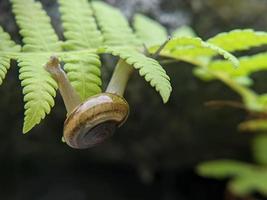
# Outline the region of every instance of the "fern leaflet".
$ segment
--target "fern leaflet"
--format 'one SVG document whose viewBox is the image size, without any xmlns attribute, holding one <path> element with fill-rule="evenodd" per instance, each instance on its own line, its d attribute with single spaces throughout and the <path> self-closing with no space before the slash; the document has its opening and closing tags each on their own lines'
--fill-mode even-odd
<svg viewBox="0 0 267 200">
<path fill-rule="evenodd" d="M 223 49 L 212 44 L 203 41 L 199 38 L 185 37 L 178 37 L 170 40 L 161 53 L 162 56 L 169 57 L 174 59 L 181 60 L 192 63 L 198 65 L 206 65 L 209 61 L 209 57 L 217 55 L 221 55 L 222 56 L 226 59 L 230 61 L 231 61 L 234 66 L 238 66 L 239 62 L 237 58 Z M 153 54 L 159 47 L 160 46 L 156 46 L 150 49 Z"/>
<path fill-rule="evenodd" d="M 10 57 L 6 56 L 0 56 L 0 85 L 2 84 L 4 79 L 5 79 L 7 72 L 7 71 L 10 67 Z"/>
<path fill-rule="evenodd" d="M 160 94 L 165 104 L 168 101 L 172 88 L 170 84 L 170 79 L 168 75 L 167 75 L 165 71 L 155 59 L 149 58 L 138 52 L 138 51 L 131 48 L 125 47 L 107 47 L 105 50 L 106 53 L 110 53 L 115 56 L 118 56 L 124 60 L 128 64 L 133 66 L 134 68 L 139 70 L 139 74 L 144 77 L 147 82 L 150 82 L 151 86 L 155 88 Z"/>
<path fill-rule="evenodd" d="M 5 77 L 7 73 L 7 71 L 10 67 L 10 62 L 11 58 L 14 58 L 14 55 L 12 55 L 12 52 L 19 52 L 21 48 L 21 47 L 11 40 L 10 36 L 0 27 L 0 42 L 1 40 L 0 47 L 0 85 L 2 84 Z"/>
<path fill-rule="evenodd" d="M 267 172 L 258 168 L 259 169 L 255 169 L 252 174 L 248 174 L 248 175 L 237 178 L 230 181 L 229 186 L 230 190 L 237 195 L 243 197 L 241 196 L 246 196 L 253 193 L 257 192 L 263 194 L 263 195 L 267 195 L 267 181 L 266 183 L 267 177 Z"/>
<path fill-rule="evenodd" d="M 39 55 L 32 56 L 24 54 L 18 57 L 18 61 L 20 69 L 20 78 L 22 82 L 25 105 L 25 115 L 23 131 L 25 133 L 29 131 L 33 127 L 50 112 L 51 107 L 54 106 L 55 89 L 57 88 L 57 85 L 43 67 L 50 55 Z M 21 30 L 20 32 L 23 37 L 23 42 L 26 44 L 22 47 L 24 52 L 54 52 L 61 51 L 61 43 L 55 33 L 55 32 L 50 23 L 50 19 L 42 8 L 41 4 L 32 0 L 12 0 L 13 11 L 16 16 L 16 20 Z"/>
<path fill-rule="evenodd" d="M 64 30 L 64 35 L 66 39 L 64 43 L 64 49 L 69 50 L 77 50 L 94 49 L 98 49 L 102 44 L 102 37 L 101 33 L 97 28 L 96 22 L 90 5 L 87 0 L 78 0 L 74 1 L 70 0 L 60 0 L 60 10 L 63 23 Z M 101 92 L 101 82 L 100 75 L 101 77 L 100 67 L 101 63 L 98 54 L 91 52 L 89 53 L 85 52 L 80 53 L 66 54 L 62 59 L 65 63 L 65 68 L 68 77 L 71 83 L 74 87 L 80 96 L 83 101 L 93 95 L 97 94 Z"/>
<path fill-rule="evenodd" d="M 25 107 L 25 117 L 24 122 L 23 133 L 26 133 L 34 127 L 35 125 L 40 123 L 41 119 L 44 119 L 45 115 L 50 113 L 51 107 L 55 106 L 54 105 L 54 98 L 56 95 L 56 91 L 57 85 L 53 78 L 49 74 L 49 73 L 45 71 L 43 67 L 46 63 L 50 56 L 42 55 L 35 55 L 35 59 L 30 55 L 23 54 L 18 57 L 18 65 L 20 68 L 19 73 L 20 71 L 19 79 L 20 77 L 22 88 L 23 86 L 24 101 L 26 102 Z"/>
<path fill-rule="evenodd" d="M 64 68 L 66 71 L 69 79 L 71 83 L 78 93 L 83 101 L 87 99 L 88 97 L 92 96 L 101 92 L 101 86 L 102 82 L 100 77 L 101 73 L 100 68 L 101 63 L 99 59 L 99 57 L 96 53 L 82 52 L 74 52 L 71 54 L 64 54 L 61 58 L 65 63 Z"/>
<path fill-rule="evenodd" d="M 253 140 L 252 146 L 252 150 L 254 159 L 257 163 L 258 164 L 266 166 L 267 164 L 267 155 L 266 157 L 267 151 L 267 138 L 266 134 L 263 134 L 256 136 Z M 265 131 L 267 130 L 266 123 L 266 119 L 265 122 L 265 129 L 266 127 Z M 262 120 L 262 124 L 263 126 L 263 122 Z"/>
<path fill-rule="evenodd" d="M 10 53 L 8 52 L 19 52 L 21 49 L 22 48 L 13 41 L 11 39 L 8 33 L 4 32 L 3 28 L 0 25 L 0 42 L 1 40 L 0 47 L 0 54 L 3 54 L 4 52 L 8 54 Z"/>
<path fill-rule="evenodd" d="M 137 38 L 130 27 L 129 26 L 128 22 L 126 19 L 119 10 L 110 6 L 109 5 L 99 1 L 94 1 L 92 2 L 93 10 L 94 8 L 96 18 L 102 32 L 104 38 L 104 42 L 106 45 L 115 46 L 136 46 L 141 45 L 140 41 Z"/>
<path fill-rule="evenodd" d="M 203 163 L 198 166 L 198 172 L 201 176 L 214 178 L 219 179 L 233 178 L 228 185 L 230 191 L 239 196 L 245 196 L 254 192 L 259 192 L 263 194 L 267 195 L 267 172 L 265 169 L 245 163 L 235 161 L 227 160 L 220 160 L 216 161 L 212 161 Z"/>
<path fill-rule="evenodd" d="M 139 70 L 139 74 L 145 77 L 146 82 L 150 82 L 151 86 L 155 88 L 160 94 L 165 104 L 168 100 L 172 89 L 170 84 L 170 80 L 164 69 L 160 66 L 158 62 L 138 52 L 138 47 L 140 46 L 140 42 L 129 26 L 127 21 L 118 10 L 108 5 L 101 2 L 93 2 L 93 7 L 95 11 L 96 18 L 104 37 L 104 41 L 105 47 L 99 50 L 99 52 L 110 53 L 115 56 L 118 56 L 130 65 Z"/>
<path fill-rule="evenodd" d="M 219 160 L 215 161 L 210 161 L 202 163 L 197 167 L 198 174 L 205 177 L 213 177 L 217 179 L 224 179 L 228 177 L 237 176 L 241 176 L 246 174 L 251 173 L 253 166 L 248 164 L 242 163 L 244 162 L 240 162 L 229 160 Z"/>
<path fill-rule="evenodd" d="M 251 56 L 249 56 L 239 57 L 240 67 L 236 68 L 233 68 L 231 62 L 224 60 L 217 60 L 212 62 L 208 65 L 206 69 L 198 68 L 197 67 L 196 72 L 195 74 L 200 78 L 207 81 L 212 80 L 216 77 L 213 77 L 209 75 L 211 74 L 207 72 L 209 71 L 216 71 L 225 73 L 230 77 L 237 79 L 239 77 L 246 77 L 252 74 L 253 73 L 260 71 L 267 70 L 267 53 L 262 53 Z"/>
<path fill-rule="evenodd" d="M 13 11 L 16 17 L 16 21 L 21 29 L 20 32 L 23 37 L 23 41 L 25 45 L 23 47 L 23 52 L 46 52 L 50 51 L 55 52 L 61 51 L 61 44 L 55 32 L 50 23 L 50 19 L 42 8 L 40 2 L 36 2 L 32 0 L 11 0 L 12 4 Z"/>
<path fill-rule="evenodd" d="M 175 30 L 174 31 L 172 34 L 173 37 L 197 37 L 197 35 L 194 30 L 190 27 L 185 25 L 186 26 L 182 26 L 178 28 Z"/>
<path fill-rule="evenodd" d="M 93 12 L 90 5 L 87 0 L 74 0 L 76 1 L 68 0 L 59 0 L 61 17 L 63 22 L 64 31 L 64 35 L 66 39 L 64 46 L 66 50 L 72 50 L 89 49 L 87 48 L 95 49 L 99 48 L 102 44 L 102 37 L 100 32 L 97 28 L 96 22 L 93 16 Z"/>
<path fill-rule="evenodd" d="M 162 25 L 151 19 L 145 16 L 140 14 L 136 14 L 134 17 L 134 21 L 133 25 L 136 32 L 135 32 L 140 40 L 149 47 L 156 45 L 161 44 L 165 42 L 168 36 L 167 31 Z"/>
<path fill-rule="evenodd" d="M 207 42 L 211 43 L 220 47 L 227 51 L 232 52 L 234 51 L 247 50 L 253 47 L 257 47 L 259 46 L 266 45 L 267 43 L 267 33 L 263 32 L 255 31 L 251 29 L 245 29 L 243 30 L 234 30 L 229 32 L 223 33 L 221 33 L 212 38 L 210 38 Z"/>
</svg>

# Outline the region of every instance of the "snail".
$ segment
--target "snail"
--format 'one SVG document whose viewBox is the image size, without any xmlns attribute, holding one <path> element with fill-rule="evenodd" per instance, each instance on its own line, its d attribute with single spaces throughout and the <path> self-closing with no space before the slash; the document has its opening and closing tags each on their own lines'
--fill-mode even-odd
<svg viewBox="0 0 267 200">
<path fill-rule="evenodd" d="M 116 128 L 124 124 L 128 117 L 129 113 L 129 106 L 127 102 L 123 97 L 124 92 L 129 78 L 133 70 L 131 66 L 130 66 L 122 60 L 119 61 L 115 69 L 111 79 L 105 92 L 91 97 L 84 102 L 82 102 L 79 96 L 70 83 L 63 69 L 62 69 L 58 58 L 53 55 L 45 66 L 45 68 L 58 83 L 59 90 L 64 102 L 67 112 L 67 118 L 64 123 L 63 137 L 65 141 L 70 147 L 78 149 L 83 149 L 95 146 L 103 142 L 115 133 Z"/>
</svg>

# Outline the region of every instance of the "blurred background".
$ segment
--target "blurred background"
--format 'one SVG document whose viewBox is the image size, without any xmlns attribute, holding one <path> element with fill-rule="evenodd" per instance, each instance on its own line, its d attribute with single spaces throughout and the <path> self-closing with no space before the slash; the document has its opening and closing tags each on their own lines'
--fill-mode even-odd
<svg viewBox="0 0 267 200">
<path fill-rule="evenodd" d="M 141 200 L 145 199 L 164 200 L 218 200 L 223 199 L 225 190 L 225 182 L 202 178 L 197 175 L 194 168 L 199 162 L 221 158 L 228 158 L 246 161 L 252 161 L 249 144 L 254 135 L 247 133 L 239 133 L 236 128 L 238 123 L 246 118 L 245 112 L 231 108 L 215 109 L 203 105 L 209 100 L 233 99 L 239 100 L 238 96 L 218 81 L 207 83 L 203 82 L 192 75 L 192 65 L 182 63 L 167 65 L 166 69 L 172 80 L 173 92 L 169 102 L 164 106 L 159 96 L 136 72 L 130 81 L 126 94 L 126 98 L 131 106 L 131 114 L 127 123 L 117 131 L 113 138 L 96 148 L 85 150 L 74 150 L 61 142 L 63 124 L 65 119 L 66 113 L 62 100 L 58 94 L 55 107 L 47 118 L 27 135 L 22 135 L 23 115 L 23 99 L 16 65 L 14 64 L 0 90 L 0 199 L 7 200 L 85 200 L 89 199 L 96 200 L 110 199 L 123 200 Z M 257 30 L 266 30 L 267 22 L 267 1 L 263 0 L 156 0 L 105 0 L 109 3 L 120 8 L 130 20 L 135 12 L 142 13 L 160 22 L 171 31 L 182 25 L 190 25 L 204 40 L 220 32 L 228 31 L 235 28 L 253 28 Z M 9 0 L 0 0 L 0 23 L 16 42 L 21 43 L 21 39 L 11 11 Z M 48 13 L 52 18 L 52 23 L 61 38 L 62 30 L 57 2 L 53 0 L 41 0 Z M 254 88 L 259 92 L 265 92 L 267 88 L 265 73 L 253 74 L 255 81 Z M 109 80 L 113 65 L 107 65 L 103 70 L 103 76 L 105 84 Z"/>
</svg>

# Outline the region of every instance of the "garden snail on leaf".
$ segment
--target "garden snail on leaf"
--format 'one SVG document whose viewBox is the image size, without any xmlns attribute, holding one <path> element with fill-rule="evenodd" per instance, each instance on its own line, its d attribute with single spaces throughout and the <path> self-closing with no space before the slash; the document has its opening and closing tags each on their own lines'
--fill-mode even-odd
<svg viewBox="0 0 267 200">
<path fill-rule="evenodd" d="M 91 97 L 83 103 L 79 96 L 71 85 L 65 73 L 61 67 L 58 58 L 53 55 L 45 67 L 46 69 L 58 83 L 59 90 L 60 92 L 67 110 L 67 119 L 65 120 L 63 133 L 64 139 L 68 145 L 74 148 L 81 149 L 92 147 L 104 141 L 108 138 L 113 135 L 117 127 L 122 125 L 126 121 L 129 114 L 129 106 L 127 102 L 123 97 L 123 94 L 130 76 L 133 70 L 128 64 L 121 60 L 119 62 L 116 67 L 109 84 L 105 92 Z"/>
</svg>

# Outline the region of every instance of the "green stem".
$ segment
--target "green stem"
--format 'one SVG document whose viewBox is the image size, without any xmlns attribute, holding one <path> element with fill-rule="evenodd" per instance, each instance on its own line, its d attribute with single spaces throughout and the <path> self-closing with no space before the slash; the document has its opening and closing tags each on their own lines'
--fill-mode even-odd
<svg viewBox="0 0 267 200">
<path fill-rule="evenodd" d="M 262 106 L 257 103 L 257 100 L 258 96 L 256 93 L 249 89 L 243 86 L 238 84 L 225 74 L 218 72 L 211 71 L 209 72 L 227 85 L 232 89 L 238 93 L 242 98 L 244 103 L 250 110 L 255 111 L 257 112 L 262 110 Z"/>
<path fill-rule="evenodd" d="M 123 96 L 125 90 L 129 79 L 133 71 L 133 67 L 128 64 L 124 61 L 123 60 L 119 60 L 118 64 L 116 66 L 111 79 L 107 87 L 106 92 L 111 93 L 117 94 L 118 95 Z"/>
</svg>

